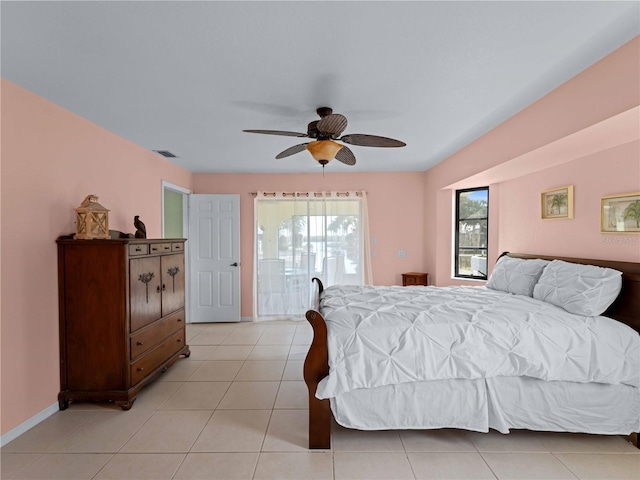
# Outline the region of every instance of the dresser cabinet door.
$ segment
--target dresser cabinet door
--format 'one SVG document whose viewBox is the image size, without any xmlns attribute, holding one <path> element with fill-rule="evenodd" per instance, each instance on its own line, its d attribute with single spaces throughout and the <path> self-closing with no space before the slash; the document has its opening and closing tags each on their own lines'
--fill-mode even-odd
<svg viewBox="0 0 640 480">
<path fill-rule="evenodd" d="M 184 260 L 184 254 L 175 254 L 161 257 L 162 281 L 162 316 L 165 316 L 184 307 L 185 301 L 185 283 Z"/>
<path fill-rule="evenodd" d="M 130 260 L 130 306 L 131 332 L 135 331 L 153 322 L 161 317 L 161 284 L 162 280 L 159 257 L 151 257 L 149 258 L 134 258 Z"/>
</svg>

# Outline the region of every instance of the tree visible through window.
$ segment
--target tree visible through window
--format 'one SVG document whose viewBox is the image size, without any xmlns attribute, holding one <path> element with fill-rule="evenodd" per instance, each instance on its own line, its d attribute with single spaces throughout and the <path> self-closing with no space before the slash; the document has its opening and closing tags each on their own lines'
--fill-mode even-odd
<svg viewBox="0 0 640 480">
<path fill-rule="evenodd" d="M 488 228 L 488 197 L 489 191 L 488 187 L 456 190 L 456 223 L 455 246 L 455 277 L 487 279 Z"/>
</svg>

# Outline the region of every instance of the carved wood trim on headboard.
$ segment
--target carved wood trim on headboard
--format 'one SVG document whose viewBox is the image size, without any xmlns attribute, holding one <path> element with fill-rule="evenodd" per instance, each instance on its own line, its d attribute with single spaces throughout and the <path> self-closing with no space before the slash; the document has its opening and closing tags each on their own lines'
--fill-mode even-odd
<svg viewBox="0 0 640 480">
<path fill-rule="evenodd" d="M 604 260 L 538 255 L 505 252 L 499 256 L 507 255 L 512 258 L 533 259 L 553 260 L 555 259 L 578 264 L 593 265 L 601 267 L 611 268 L 622 272 L 622 289 L 617 299 L 603 315 L 617 320 L 631 327 L 640 333 L 640 263 L 625 262 Z"/>
</svg>

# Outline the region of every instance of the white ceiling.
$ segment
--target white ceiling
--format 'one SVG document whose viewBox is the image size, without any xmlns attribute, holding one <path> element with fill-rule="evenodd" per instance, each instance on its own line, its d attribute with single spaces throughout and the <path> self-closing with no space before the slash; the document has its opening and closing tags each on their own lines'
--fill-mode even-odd
<svg viewBox="0 0 640 480">
<path fill-rule="evenodd" d="M 351 146 L 359 162 L 353 168 L 333 161 L 327 168 L 332 172 L 423 171 L 441 161 L 640 33 L 639 1 L 430 2 L 314 2 L 310 1 L 286 2 L 131 2 L 1 2 L 1 76 L 150 150 L 167 149 L 179 156 L 173 162 L 193 172 L 318 172 L 320 167 L 306 151 L 277 161 L 275 154 L 305 139 L 243 133 L 242 129 L 273 129 L 306 132 L 306 123 L 317 119 L 315 108 L 327 105 L 350 120 L 345 133 L 366 133 L 404 140 L 408 146 L 396 150 Z"/>
</svg>

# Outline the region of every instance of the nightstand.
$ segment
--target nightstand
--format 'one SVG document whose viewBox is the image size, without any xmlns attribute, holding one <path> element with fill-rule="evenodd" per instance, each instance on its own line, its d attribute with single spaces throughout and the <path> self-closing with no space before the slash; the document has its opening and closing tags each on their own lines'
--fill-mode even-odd
<svg viewBox="0 0 640 480">
<path fill-rule="evenodd" d="M 403 286 L 418 285 L 424 285 L 424 286 L 428 285 L 428 274 L 419 272 L 409 272 L 402 274 L 402 280 Z"/>
</svg>

